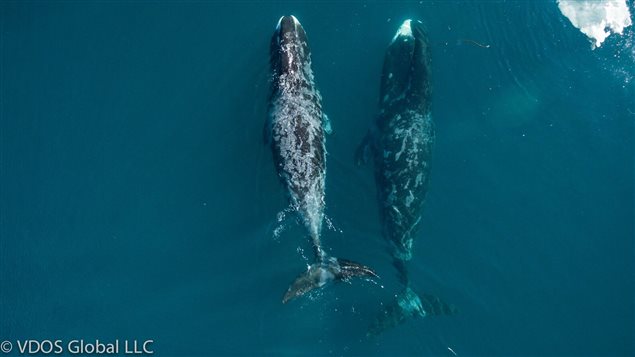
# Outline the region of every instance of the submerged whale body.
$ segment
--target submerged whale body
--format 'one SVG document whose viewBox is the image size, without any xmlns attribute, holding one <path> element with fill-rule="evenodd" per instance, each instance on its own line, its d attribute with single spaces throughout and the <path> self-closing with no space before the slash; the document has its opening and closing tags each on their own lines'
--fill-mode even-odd
<svg viewBox="0 0 635 357">
<path fill-rule="evenodd" d="M 423 205 L 428 188 L 431 161 L 435 135 L 430 106 L 431 88 L 430 80 L 431 68 L 428 39 L 419 21 L 406 20 L 400 27 L 386 51 L 381 80 L 379 114 L 356 154 L 358 164 L 372 159 L 374 163 L 375 178 L 382 225 L 382 234 L 390 249 L 394 266 L 399 274 L 402 290 L 371 327 L 370 333 L 374 334 L 404 321 L 409 317 L 453 312 L 453 308 L 431 295 L 422 295 L 423 299 L 411 289 L 406 264 L 412 257 L 413 243 L 417 235 L 421 221 Z"/>
<path fill-rule="evenodd" d="M 332 281 L 345 280 L 355 276 L 377 276 L 370 268 L 357 263 L 328 256 L 322 246 L 320 239 L 322 224 L 324 220 L 326 167 L 325 134 L 330 126 L 322 110 L 321 96 L 314 83 L 314 77 L 311 67 L 311 56 L 305 31 L 295 16 L 283 16 L 279 21 L 271 41 L 272 88 L 269 103 L 269 116 L 265 128 L 265 140 L 271 145 L 275 166 L 279 177 L 286 190 L 292 210 L 297 212 L 312 242 L 315 256 L 315 263 L 309 266 L 307 271 L 297 277 L 283 297 L 283 303 Z"/>
</svg>

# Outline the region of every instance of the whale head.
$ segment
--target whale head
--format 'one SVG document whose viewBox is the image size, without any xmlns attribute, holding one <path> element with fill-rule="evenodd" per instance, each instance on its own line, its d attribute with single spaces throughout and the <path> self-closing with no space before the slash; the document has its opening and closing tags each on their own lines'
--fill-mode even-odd
<svg viewBox="0 0 635 357">
<path fill-rule="evenodd" d="M 429 42 L 421 21 L 411 20 L 406 20 L 400 26 L 388 47 L 385 56 L 381 85 L 381 100 L 383 104 L 388 104 L 399 98 L 418 100 L 425 98 L 429 90 L 430 63 Z"/>
<path fill-rule="evenodd" d="M 307 37 L 304 29 L 295 16 L 292 15 L 288 16 L 282 16 L 279 20 L 271 42 L 271 61 L 273 69 L 279 74 L 301 70 L 309 58 L 310 53 L 307 41 Z"/>
</svg>

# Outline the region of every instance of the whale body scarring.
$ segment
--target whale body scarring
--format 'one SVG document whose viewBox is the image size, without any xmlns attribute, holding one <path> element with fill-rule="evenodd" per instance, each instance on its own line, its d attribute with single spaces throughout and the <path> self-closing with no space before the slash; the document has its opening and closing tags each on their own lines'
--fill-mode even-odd
<svg viewBox="0 0 635 357">
<path fill-rule="evenodd" d="M 269 115 L 265 128 L 265 138 L 271 146 L 277 173 L 286 191 L 292 211 L 296 211 L 307 231 L 313 245 L 315 257 L 315 263 L 309 266 L 307 271 L 298 276 L 288 289 L 283 298 L 284 303 L 313 289 L 321 287 L 330 281 L 346 280 L 355 276 L 377 277 L 370 268 L 357 263 L 328 256 L 324 250 L 320 240 L 322 225 L 324 219 L 326 163 L 325 134 L 331 127 L 322 110 L 321 96 L 315 84 L 311 64 L 311 56 L 304 28 L 294 16 L 283 16 L 279 21 L 271 41 L 271 57 L 272 83 L 269 101 Z"/>
</svg>

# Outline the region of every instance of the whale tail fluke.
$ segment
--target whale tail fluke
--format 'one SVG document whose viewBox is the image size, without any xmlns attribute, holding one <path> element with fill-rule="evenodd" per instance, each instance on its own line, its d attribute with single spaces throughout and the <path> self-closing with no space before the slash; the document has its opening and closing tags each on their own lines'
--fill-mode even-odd
<svg viewBox="0 0 635 357">
<path fill-rule="evenodd" d="M 282 302 L 285 303 L 296 297 L 303 295 L 312 290 L 319 288 L 332 281 L 347 281 L 354 277 L 361 277 L 378 278 L 377 274 L 368 267 L 355 262 L 343 259 L 338 259 L 331 256 L 309 266 L 306 272 L 302 273 L 296 278 L 287 291 L 284 296 Z"/>
<path fill-rule="evenodd" d="M 421 294 L 421 297 L 414 292 L 410 287 L 406 287 L 402 292 L 395 296 L 395 299 L 383 309 L 370 326 L 367 335 L 369 337 L 376 336 L 388 329 L 400 325 L 410 318 L 422 317 L 440 315 L 455 315 L 459 310 L 453 305 L 446 303 L 438 297 L 430 294 Z"/>
</svg>

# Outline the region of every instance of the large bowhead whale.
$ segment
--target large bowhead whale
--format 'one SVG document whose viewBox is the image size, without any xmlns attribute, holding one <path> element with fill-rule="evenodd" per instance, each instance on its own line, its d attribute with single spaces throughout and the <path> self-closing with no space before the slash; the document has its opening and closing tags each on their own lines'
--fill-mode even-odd
<svg viewBox="0 0 635 357">
<path fill-rule="evenodd" d="M 431 85 L 430 81 L 431 67 L 428 40 L 420 21 L 406 20 L 400 27 L 386 51 L 381 80 L 379 106 L 379 114 L 356 154 L 358 164 L 373 158 L 383 237 L 388 243 L 403 289 L 371 327 L 371 333 L 376 333 L 386 328 L 403 322 L 407 317 L 450 312 L 451 308 L 432 295 L 423 295 L 421 299 L 411 288 L 406 264 L 412 257 L 413 243 L 417 235 L 421 220 L 424 200 L 428 189 L 430 166 L 435 135 L 431 112 Z"/>
<path fill-rule="evenodd" d="M 283 303 L 334 280 L 345 280 L 355 276 L 377 276 L 370 268 L 347 260 L 329 257 L 323 248 L 320 239 L 322 224 L 324 219 L 325 195 L 325 132 L 329 126 L 326 118 L 322 110 L 321 97 L 315 85 L 311 64 L 311 56 L 305 31 L 295 16 L 283 16 L 279 21 L 271 42 L 272 91 L 270 96 L 269 117 L 265 129 L 265 137 L 271 146 L 278 175 L 286 190 L 291 207 L 299 216 L 308 233 L 313 245 L 316 261 L 308 267 L 307 271 L 297 277 L 283 297 Z"/>
</svg>

